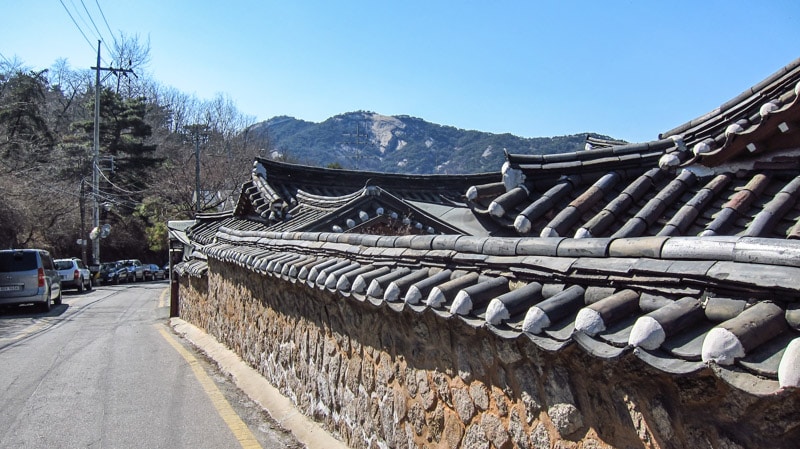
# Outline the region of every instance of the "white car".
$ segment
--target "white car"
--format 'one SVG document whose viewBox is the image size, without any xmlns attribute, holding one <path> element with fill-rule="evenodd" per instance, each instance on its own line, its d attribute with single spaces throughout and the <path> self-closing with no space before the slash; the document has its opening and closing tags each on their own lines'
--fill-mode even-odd
<svg viewBox="0 0 800 449">
<path fill-rule="evenodd" d="M 62 289 L 71 288 L 75 288 L 80 292 L 92 289 L 92 279 L 91 272 L 81 259 L 75 258 L 59 259 L 54 261 L 55 266 L 60 276 L 61 280 Z"/>
<path fill-rule="evenodd" d="M 0 305 L 16 305 L 33 303 L 44 312 L 49 312 L 52 305 L 58 305 L 62 304 L 62 298 L 60 277 L 55 269 L 53 260 L 48 251 L 38 249 L 15 249 L 11 250 L 0 250 Z"/>
</svg>

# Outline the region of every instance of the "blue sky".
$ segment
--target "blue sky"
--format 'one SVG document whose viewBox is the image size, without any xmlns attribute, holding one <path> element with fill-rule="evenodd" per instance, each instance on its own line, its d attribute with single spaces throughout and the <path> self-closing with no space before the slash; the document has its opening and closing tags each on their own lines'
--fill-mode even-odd
<svg viewBox="0 0 800 449">
<path fill-rule="evenodd" d="M 96 33 L 85 14 L 88 9 L 105 40 L 111 40 L 109 29 L 151 40 L 151 62 L 147 72 L 160 82 L 206 100 L 221 92 L 233 99 L 240 110 L 260 121 L 280 114 L 317 122 L 346 111 L 367 110 L 387 115 L 409 115 L 442 125 L 529 137 L 554 136 L 592 131 L 635 142 L 654 140 L 661 133 L 708 112 L 800 57 L 800 3 L 796 0 L 756 1 L 471 1 L 406 0 L 401 2 L 359 1 L 216 1 L 4 0 L 0 10 L 5 19 L 0 30 L 0 56 L 7 59 L 17 58 L 32 68 L 47 68 L 59 58 L 66 58 L 74 68 L 95 65 Z M 70 10 L 88 37 L 84 38 L 64 8 Z M 109 23 L 107 28 L 97 5 Z"/>
</svg>

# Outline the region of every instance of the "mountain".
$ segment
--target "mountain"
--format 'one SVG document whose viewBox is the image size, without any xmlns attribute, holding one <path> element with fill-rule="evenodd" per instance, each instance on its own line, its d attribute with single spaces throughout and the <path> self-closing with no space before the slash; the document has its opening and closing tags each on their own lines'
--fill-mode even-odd
<svg viewBox="0 0 800 449">
<path fill-rule="evenodd" d="M 504 152 L 523 154 L 546 154 L 570 152 L 584 149 L 587 135 L 606 140 L 614 140 L 609 137 L 591 133 L 552 137 L 524 138 L 508 134 L 495 134 L 440 125 L 409 116 L 386 116 L 367 111 L 358 111 L 337 115 L 317 124 L 286 116 L 275 117 L 252 126 L 247 132 L 269 139 L 273 149 L 272 156 L 286 161 L 316 166 L 328 166 L 379 172 L 417 174 L 460 174 L 498 171 L 505 160 Z"/>
</svg>

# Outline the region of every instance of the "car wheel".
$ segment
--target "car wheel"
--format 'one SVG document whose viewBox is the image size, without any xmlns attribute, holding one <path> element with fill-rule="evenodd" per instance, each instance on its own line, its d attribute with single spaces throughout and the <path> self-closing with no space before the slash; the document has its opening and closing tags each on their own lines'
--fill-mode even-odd
<svg viewBox="0 0 800 449">
<path fill-rule="evenodd" d="M 53 300 L 53 304 L 56 305 L 61 305 L 62 303 L 62 293 L 59 289 L 59 293 L 57 297 Z"/>
<path fill-rule="evenodd" d="M 79 280 L 77 290 L 80 293 L 84 292 L 85 287 L 83 278 L 81 277 Z"/>
<path fill-rule="evenodd" d="M 46 293 L 44 303 L 43 303 L 39 305 L 40 311 L 44 312 L 45 313 L 49 312 L 51 309 L 51 298 L 50 296 L 51 294 L 49 289 Z"/>
<path fill-rule="evenodd" d="M 87 288 L 88 291 L 91 291 L 93 288 L 93 283 L 92 278 L 89 278 Z"/>
</svg>

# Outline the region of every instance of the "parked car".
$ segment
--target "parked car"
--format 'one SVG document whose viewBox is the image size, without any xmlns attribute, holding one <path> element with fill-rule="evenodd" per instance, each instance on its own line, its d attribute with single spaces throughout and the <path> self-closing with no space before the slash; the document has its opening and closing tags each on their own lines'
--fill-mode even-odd
<svg viewBox="0 0 800 449">
<path fill-rule="evenodd" d="M 144 268 L 142 263 L 137 259 L 129 259 L 117 261 L 127 268 L 128 274 L 128 280 L 132 282 L 140 281 L 144 281 Z"/>
<path fill-rule="evenodd" d="M 117 262 L 108 262 L 100 264 L 100 270 L 98 276 L 98 281 L 103 284 L 117 284 L 128 281 L 128 269 Z"/>
<path fill-rule="evenodd" d="M 46 312 L 50 310 L 52 304 L 60 305 L 62 301 L 61 281 L 51 256 L 48 251 L 37 249 L 14 249 L 10 250 L 0 250 L 0 305 L 16 305 L 32 303 L 37 305 L 41 310 Z"/>
<path fill-rule="evenodd" d="M 166 272 L 160 267 L 156 264 L 145 264 L 145 272 L 146 276 L 145 277 L 151 280 L 164 280 L 166 276 Z"/>
<path fill-rule="evenodd" d="M 56 269 L 60 276 L 62 289 L 71 288 L 75 288 L 79 292 L 92 289 L 92 276 L 87 266 L 79 258 L 69 258 L 67 259 L 58 259 L 54 261 Z"/>
</svg>

